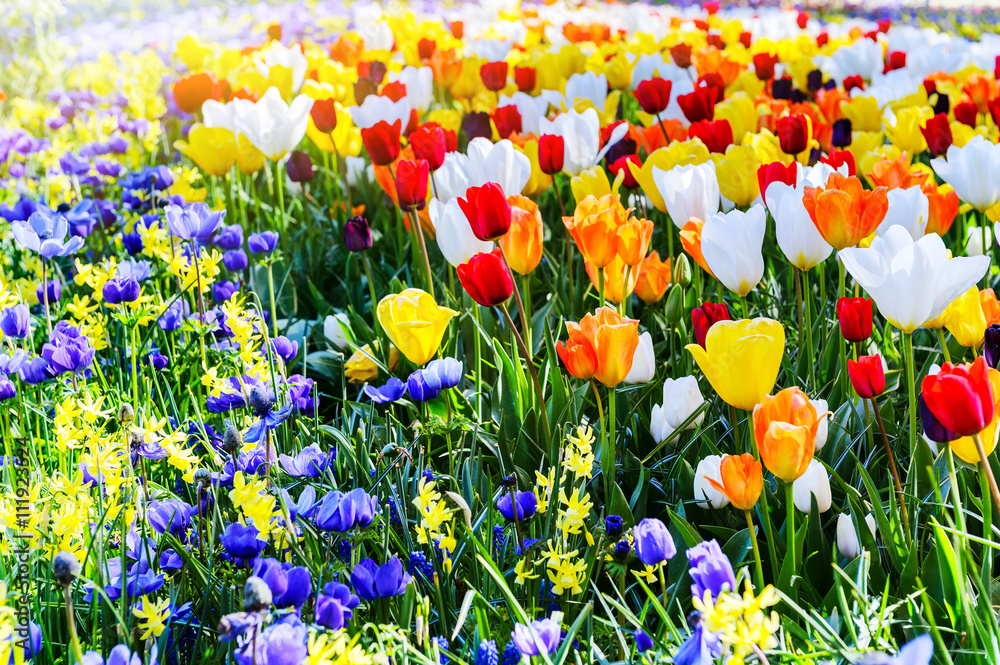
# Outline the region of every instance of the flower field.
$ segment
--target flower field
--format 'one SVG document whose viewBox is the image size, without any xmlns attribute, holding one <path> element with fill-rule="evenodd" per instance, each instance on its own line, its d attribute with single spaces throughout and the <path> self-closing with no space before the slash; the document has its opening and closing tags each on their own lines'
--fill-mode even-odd
<svg viewBox="0 0 1000 665">
<path fill-rule="evenodd" d="M 1000 35 L 990 10 L 820 6 L 542 2 L 344 4 L 323 0 L 240 6 L 80 0 L 15 4 L 0 10 L 0 247 L 0 664 L 489 665 L 590 663 L 960 665 L 1000 662 L 1000 493 L 996 480 L 1000 413 L 1000 251 Z"/>
</svg>

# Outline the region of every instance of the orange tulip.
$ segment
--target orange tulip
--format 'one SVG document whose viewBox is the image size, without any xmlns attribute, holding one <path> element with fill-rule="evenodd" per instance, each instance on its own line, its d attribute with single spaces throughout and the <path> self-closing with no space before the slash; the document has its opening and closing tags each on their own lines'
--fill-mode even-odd
<svg viewBox="0 0 1000 665">
<path fill-rule="evenodd" d="M 868 178 L 875 188 L 881 186 L 889 189 L 900 188 L 905 189 L 914 186 L 923 186 L 930 176 L 930 172 L 913 172 L 908 155 L 904 153 L 895 159 L 884 159 L 875 163 L 872 168 L 872 172 L 868 174 Z"/>
<path fill-rule="evenodd" d="M 647 304 L 654 304 L 663 298 L 672 279 L 671 268 L 671 261 L 669 257 L 665 262 L 660 260 L 658 252 L 654 251 L 646 257 L 640 265 L 634 292 Z"/>
<path fill-rule="evenodd" d="M 721 484 L 711 478 L 706 478 L 713 487 L 724 494 L 735 508 L 746 511 L 753 509 L 763 489 L 762 468 L 761 462 L 754 459 L 753 454 L 745 453 L 741 455 L 727 455 L 722 458 L 720 469 Z"/>
<path fill-rule="evenodd" d="M 631 294 L 635 288 L 639 273 L 635 267 L 626 265 L 617 254 L 612 262 L 603 268 L 604 276 L 604 294 L 606 299 L 617 304 L 621 302 Z M 585 268 L 595 290 L 599 290 L 598 269 L 591 263 L 585 261 Z"/>
<path fill-rule="evenodd" d="M 331 58 L 335 61 L 346 67 L 355 67 L 361 60 L 362 55 L 364 51 L 364 47 L 359 38 L 342 34 L 338 40 L 330 49 Z"/>
<path fill-rule="evenodd" d="M 995 323 L 1000 323 L 1000 304 L 992 287 L 979 291 L 979 298 L 980 304 L 986 323 L 987 327 Z"/>
<path fill-rule="evenodd" d="M 654 226 L 650 220 L 630 217 L 622 221 L 618 228 L 616 244 L 618 255 L 626 265 L 635 266 L 642 262 L 647 253 Z"/>
<path fill-rule="evenodd" d="M 968 95 L 971 101 L 977 106 L 980 113 L 988 113 L 988 102 L 1000 93 L 1000 87 L 994 79 L 980 74 L 973 74 L 967 79 L 962 88 L 964 92 Z"/>
<path fill-rule="evenodd" d="M 496 240 L 502 247 L 511 269 L 523 276 L 532 272 L 541 261 L 543 250 L 543 226 L 539 208 L 532 200 L 520 195 L 513 195 L 508 198 L 511 208 L 511 225 L 507 233 Z"/>
<path fill-rule="evenodd" d="M 838 250 L 856 245 L 875 230 L 883 220 L 888 210 L 887 189 L 881 186 L 872 191 L 866 191 L 857 177 L 846 177 L 836 172 L 831 174 L 825 187 L 805 187 L 803 203 L 813 222 L 826 242 Z"/>
<path fill-rule="evenodd" d="M 701 234 L 705 222 L 692 216 L 680 231 L 681 242 L 683 248 L 697 263 L 701 268 L 714 278 L 714 274 L 707 264 L 703 256 L 701 249 Z"/>
<path fill-rule="evenodd" d="M 603 307 L 597 309 L 595 313 L 585 315 L 579 323 L 567 322 L 568 339 L 565 343 L 557 342 L 557 351 L 570 374 L 585 380 L 595 378 L 606 386 L 613 387 L 623 381 L 631 368 L 633 356 L 639 341 L 638 322 L 621 316 L 613 308 Z"/>
<path fill-rule="evenodd" d="M 222 87 L 217 77 L 210 73 L 203 72 L 186 76 L 177 80 L 173 85 L 172 91 L 178 108 L 187 113 L 193 114 L 201 110 L 202 105 L 208 100 L 220 100 L 222 95 Z"/>
<path fill-rule="evenodd" d="M 573 217 L 564 217 L 563 222 L 585 259 L 596 267 L 602 268 L 612 262 L 617 254 L 617 233 L 620 226 L 625 222 L 631 210 L 623 207 L 617 194 L 606 194 L 599 199 L 590 194 L 578 203 Z"/>
<path fill-rule="evenodd" d="M 820 421 L 826 414 L 819 416 L 807 397 L 800 389 L 794 387 L 780 391 L 776 396 L 765 396 L 762 402 L 754 408 L 753 415 L 755 435 L 764 465 L 777 477 L 787 482 L 793 482 L 805 472 L 814 453 L 815 437 Z"/>
<path fill-rule="evenodd" d="M 929 201 L 929 212 L 926 233 L 937 233 L 942 236 L 948 232 L 959 211 L 960 199 L 954 190 L 943 191 L 937 184 L 932 181 L 924 186 L 923 190 Z"/>
<path fill-rule="evenodd" d="M 433 74 L 434 80 L 441 88 L 450 89 L 455 83 L 461 74 L 463 66 L 463 60 L 459 58 L 454 49 L 444 50 L 439 49 L 434 51 L 430 59 L 430 64 Z"/>
</svg>

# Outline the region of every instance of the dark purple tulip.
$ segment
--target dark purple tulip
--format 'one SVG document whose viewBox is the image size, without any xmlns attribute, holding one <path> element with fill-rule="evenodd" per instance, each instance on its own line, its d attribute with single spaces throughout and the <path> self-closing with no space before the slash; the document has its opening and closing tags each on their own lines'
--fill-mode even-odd
<svg viewBox="0 0 1000 665">
<path fill-rule="evenodd" d="M 140 286 L 138 281 L 133 277 L 130 276 L 126 278 L 115 278 L 107 281 L 104 286 L 102 292 L 104 299 L 108 304 L 115 305 L 122 303 L 133 302 L 137 300 L 140 294 Z"/>
<path fill-rule="evenodd" d="M 263 231 L 265 232 L 251 234 L 247 243 L 249 249 L 251 253 L 260 254 L 267 254 L 273 252 L 277 245 L 279 238 L 279 233 L 271 231 Z"/>
<path fill-rule="evenodd" d="M 713 540 L 705 541 L 687 550 L 686 555 L 691 566 L 689 573 L 693 581 L 691 589 L 692 596 L 703 600 L 707 590 L 713 599 L 717 599 L 725 591 L 736 591 L 736 579 L 733 569 L 729 560 L 722 551 L 717 541 Z"/>
<path fill-rule="evenodd" d="M 371 558 L 365 558 L 356 565 L 351 574 L 351 582 L 359 596 L 365 600 L 371 601 L 381 598 L 395 597 L 404 593 L 408 585 L 412 580 L 411 576 L 405 572 L 398 556 L 393 556 L 390 560 L 380 567 Z"/>
<path fill-rule="evenodd" d="M 353 616 L 353 611 L 360 603 L 359 597 L 351 592 L 349 586 L 330 581 L 324 586 L 323 591 L 317 599 L 315 613 L 316 623 L 335 631 L 344 627 Z"/>
<path fill-rule="evenodd" d="M 217 248 L 226 251 L 237 249 L 243 245 L 244 233 L 242 226 L 238 224 L 221 227 L 214 237 L 214 243 Z"/>
<path fill-rule="evenodd" d="M 507 521 L 515 521 L 515 516 L 513 506 L 516 502 L 517 521 L 521 521 L 533 517 L 537 510 L 537 498 L 533 491 L 524 491 L 522 492 L 516 492 L 513 500 L 509 492 L 505 492 L 498 500 L 496 506 L 499 511 Z"/>
<path fill-rule="evenodd" d="M 344 234 L 345 244 L 348 250 L 352 252 L 360 252 L 371 248 L 373 244 L 373 237 L 367 219 L 360 216 L 356 216 L 348 219 L 344 227 Z"/>
<path fill-rule="evenodd" d="M 831 143 L 834 147 L 842 149 L 852 144 L 852 124 L 850 118 L 842 118 L 837 120 L 833 123 Z"/>
<path fill-rule="evenodd" d="M 47 294 L 47 301 L 50 305 L 59 301 L 61 298 L 62 293 L 61 284 L 57 278 L 47 282 L 46 296 Z M 36 296 L 40 304 L 44 303 L 42 286 L 40 283 L 36 290 Z"/>
<path fill-rule="evenodd" d="M 676 547 L 667 527 L 663 522 L 655 518 L 646 518 L 633 528 L 636 553 L 641 562 L 648 566 L 653 566 L 672 558 L 676 553 Z"/>
<path fill-rule="evenodd" d="M 219 538 L 228 553 L 235 558 L 250 560 L 256 558 L 268 543 L 257 539 L 258 529 L 252 526 L 245 526 L 237 522 L 228 525 Z"/>
<path fill-rule="evenodd" d="M 378 404 L 384 404 L 393 402 L 401 398 L 406 392 L 406 384 L 396 377 L 392 377 L 382 386 L 378 388 L 366 384 L 363 389 L 365 394 L 374 402 Z"/>
<path fill-rule="evenodd" d="M 772 83 L 772 97 L 775 99 L 789 99 L 792 97 L 793 87 L 793 83 L 791 78 L 784 78 L 780 79 L 775 79 Z"/>
<path fill-rule="evenodd" d="M 300 150 L 295 150 L 290 155 L 286 165 L 289 179 L 297 183 L 305 182 L 311 180 L 314 176 L 313 168 L 311 160 L 308 154 Z"/>
<path fill-rule="evenodd" d="M 7 308 L 0 311 L 0 330 L 5 336 L 15 338 L 24 338 L 29 329 L 30 312 L 27 306 L 23 304 L 18 304 Z"/>
<path fill-rule="evenodd" d="M 492 129 L 490 115 L 486 112 L 470 112 L 465 115 L 462 122 L 462 128 L 470 141 L 479 137 L 490 138 L 492 135 Z"/>
<path fill-rule="evenodd" d="M 988 365 L 995 370 L 1000 362 L 1000 324 L 992 324 L 985 330 L 985 340 L 983 354 Z M 2 318 L 0 318 L 0 325 L 2 325 Z"/>
<path fill-rule="evenodd" d="M 226 251 L 223 256 L 223 263 L 227 270 L 234 272 L 238 272 L 244 270 L 248 265 L 248 257 L 245 251 L 238 247 L 237 249 Z"/>
</svg>

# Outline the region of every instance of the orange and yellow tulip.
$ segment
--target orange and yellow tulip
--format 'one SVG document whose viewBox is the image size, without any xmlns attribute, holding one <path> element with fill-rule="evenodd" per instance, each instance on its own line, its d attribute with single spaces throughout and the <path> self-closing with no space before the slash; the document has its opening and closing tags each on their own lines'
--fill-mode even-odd
<svg viewBox="0 0 1000 665">
<path fill-rule="evenodd" d="M 617 231 L 628 217 L 630 210 L 623 207 L 617 194 L 608 194 L 599 199 L 593 196 L 587 196 L 577 206 L 573 217 L 564 217 L 563 222 L 587 262 L 600 269 L 611 263 L 617 254 Z"/>
<path fill-rule="evenodd" d="M 541 261 L 543 250 L 543 226 L 540 211 L 536 203 L 521 195 L 513 195 L 508 198 L 511 208 L 511 225 L 506 234 L 500 237 L 497 241 L 502 247 L 510 268 L 519 274 L 526 275 L 532 272 Z"/>
<path fill-rule="evenodd" d="M 619 304 L 632 293 L 636 285 L 638 277 L 637 269 L 624 263 L 620 256 L 615 256 L 611 263 L 601 269 L 604 273 L 604 293 L 606 300 Z M 600 288 L 598 273 L 599 269 L 589 262 L 585 262 L 585 269 L 596 291 Z"/>
<path fill-rule="evenodd" d="M 854 246 L 874 231 L 884 219 L 888 209 L 887 189 L 881 186 L 872 191 L 866 191 L 857 177 L 846 177 L 838 173 L 832 173 L 825 187 L 805 187 L 803 203 L 813 222 L 826 242 L 838 250 Z"/>
<path fill-rule="evenodd" d="M 680 231 L 680 236 L 683 249 L 690 255 L 703 270 L 714 278 L 715 276 L 705 260 L 701 248 L 701 235 L 705 221 L 692 216 Z"/>
<path fill-rule="evenodd" d="M 663 298 L 672 279 L 671 262 L 669 256 L 666 261 L 661 261 L 658 252 L 654 251 L 646 257 L 640 265 L 634 291 L 646 304 L 654 304 Z"/>
<path fill-rule="evenodd" d="M 781 391 L 774 396 L 766 395 L 753 412 L 754 431 L 763 463 L 775 476 L 787 482 L 793 482 L 805 472 L 814 453 L 815 439 L 820 421 L 826 414 L 818 415 L 807 397 L 800 389 L 793 387 Z"/>
<path fill-rule="evenodd" d="M 762 466 L 761 462 L 754 459 L 753 454 L 745 453 L 741 455 L 727 455 L 723 457 L 720 466 L 720 483 L 711 478 L 707 478 L 708 482 L 717 490 L 725 495 L 736 509 L 747 511 L 753 509 L 763 489 Z"/>
<path fill-rule="evenodd" d="M 567 322 L 568 340 L 557 342 L 557 352 L 571 375 L 586 380 L 595 378 L 609 388 L 616 386 L 624 380 L 631 368 L 633 357 L 639 342 L 638 321 L 623 317 L 614 309 L 602 306 L 593 314 L 587 314 L 578 322 Z"/>
</svg>

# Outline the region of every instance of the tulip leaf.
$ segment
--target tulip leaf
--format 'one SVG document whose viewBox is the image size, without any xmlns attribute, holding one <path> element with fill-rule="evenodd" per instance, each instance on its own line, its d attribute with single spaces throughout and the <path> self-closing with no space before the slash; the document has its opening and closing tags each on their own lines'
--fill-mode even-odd
<svg viewBox="0 0 1000 665">
<path fill-rule="evenodd" d="M 607 511 L 607 515 L 617 515 L 622 518 L 625 529 L 631 528 L 635 523 L 635 520 L 628 502 L 621 488 L 616 482 L 611 485 L 612 493 Z"/>
<path fill-rule="evenodd" d="M 687 548 L 693 547 L 704 540 L 696 528 L 667 505 L 666 509 L 671 521 L 671 526 L 677 529 Z"/>
<path fill-rule="evenodd" d="M 742 564 L 749 555 L 752 568 L 753 564 L 752 555 L 747 553 L 752 551 L 751 535 L 748 528 L 744 528 L 730 537 L 722 548 L 723 552 L 735 568 Z M 754 575 L 753 570 L 750 575 Z"/>
</svg>

